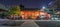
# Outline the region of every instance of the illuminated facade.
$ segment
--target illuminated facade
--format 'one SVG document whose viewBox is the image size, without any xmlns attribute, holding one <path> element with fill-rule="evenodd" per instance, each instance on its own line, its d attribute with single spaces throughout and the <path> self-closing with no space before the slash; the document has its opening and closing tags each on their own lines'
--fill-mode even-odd
<svg viewBox="0 0 60 27">
<path fill-rule="evenodd" d="M 21 11 L 22 20 L 23 19 L 30 19 L 28 18 L 33 19 L 37 19 L 37 17 L 43 15 L 47 17 L 45 18 L 49 18 L 50 16 L 51 15 L 45 12 L 39 11 Z"/>
</svg>

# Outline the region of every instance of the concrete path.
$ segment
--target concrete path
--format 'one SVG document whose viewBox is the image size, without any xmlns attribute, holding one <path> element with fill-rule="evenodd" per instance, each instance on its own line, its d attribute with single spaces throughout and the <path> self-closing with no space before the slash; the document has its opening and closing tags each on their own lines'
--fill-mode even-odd
<svg viewBox="0 0 60 27">
<path fill-rule="evenodd" d="M 26 21 L 19 27 L 40 27 L 33 21 Z"/>
</svg>

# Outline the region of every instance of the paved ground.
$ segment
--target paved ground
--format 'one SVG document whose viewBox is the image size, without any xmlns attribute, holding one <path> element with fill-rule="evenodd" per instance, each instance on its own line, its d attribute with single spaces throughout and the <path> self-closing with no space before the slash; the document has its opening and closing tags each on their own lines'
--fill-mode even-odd
<svg viewBox="0 0 60 27">
<path fill-rule="evenodd" d="M 40 27 L 33 21 L 26 21 L 19 27 Z"/>
<path fill-rule="evenodd" d="M 39 22 L 36 22 L 36 24 L 37 24 L 41 27 L 60 27 L 60 22 L 56 21 L 43 21 Z"/>
<path fill-rule="evenodd" d="M 0 21 L 0 27 L 22 27 L 22 26 L 26 27 L 24 26 L 29 27 L 60 27 L 60 21 L 40 21 L 42 20 L 38 21 L 31 21 L 33 20 L 27 21 L 18 21 L 20 20 L 13 21 L 9 21 L 5 19 L 1 20 Z"/>
</svg>

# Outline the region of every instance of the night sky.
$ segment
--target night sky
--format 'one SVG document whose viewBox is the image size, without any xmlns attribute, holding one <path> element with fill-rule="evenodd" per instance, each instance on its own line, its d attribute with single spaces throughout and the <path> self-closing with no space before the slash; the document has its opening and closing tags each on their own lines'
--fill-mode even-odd
<svg viewBox="0 0 60 27">
<path fill-rule="evenodd" d="M 47 7 L 50 2 L 55 1 L 53 0 L 0 0 L 0 4 L 2 4 L 6 6 L 7 4 L 9 6 L 14 5 L 18 5 L 22 4 L 23 5 L 27 8 L 41 8 L 43 6 Z"/>
</svg>

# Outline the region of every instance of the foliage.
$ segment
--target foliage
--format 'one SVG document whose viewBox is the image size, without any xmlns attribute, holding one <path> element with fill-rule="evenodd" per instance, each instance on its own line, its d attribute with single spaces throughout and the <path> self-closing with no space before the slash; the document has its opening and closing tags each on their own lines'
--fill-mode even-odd
<svg viewBox="0 0 60 27">
<path fill-rule="evenodd" d="M 18 14 L 20 13 L 20 7 L 18 6 L 14 6 L 16 7 L 12 7 L 8 10 L 7 15 Z"/>
</svg>

